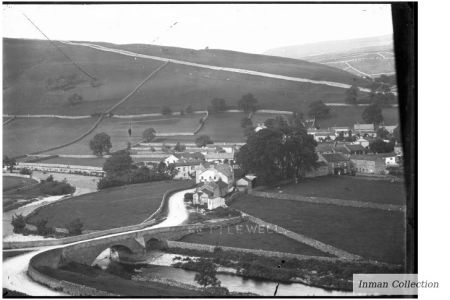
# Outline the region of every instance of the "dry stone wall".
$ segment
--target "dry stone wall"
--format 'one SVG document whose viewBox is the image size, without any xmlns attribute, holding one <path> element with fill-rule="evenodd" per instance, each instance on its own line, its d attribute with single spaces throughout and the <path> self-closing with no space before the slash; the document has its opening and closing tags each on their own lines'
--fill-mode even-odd
<svg viewBox="0 0 450 300">
<path fill-rule="evenodd" d="M 341 206 L 347 206 L 361 208 L 367 208 L 384 210 L 391 211 L 406 212 L 406 206 L 389 204 L 367 202 L 348 200 L 339 199 L 322 197 L 310 197 L 299 195 L 274 193 L 258 191 L 251 191 L 250 194 L 258 197 L 269 198 L 283 200 L 288 200 L 321 204 L 329 204 Z"/>
</svg>

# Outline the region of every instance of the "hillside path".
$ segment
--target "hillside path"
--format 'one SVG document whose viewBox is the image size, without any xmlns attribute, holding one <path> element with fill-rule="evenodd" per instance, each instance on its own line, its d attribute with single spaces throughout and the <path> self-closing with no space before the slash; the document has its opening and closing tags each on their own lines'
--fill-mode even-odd
<svg viewBox="0 0 450 300">
<path fill-rule="evenodd" d="M 81 46 L 87 47 L 95 49 L 102 51 L 115 53 L 124 55 L 132 57 L 136 57 L 174 63 L 174 64 L 178 64 L 214 70 L 230 72 L 276 79 L 299 82 L 331 86 L 334 87 L 347 89 L 351 87 L 351 85 L 337 82 L 313 80 L 304 78 L 294 77 L 281 75 L 262 72 L 244 69 L 233 68 L 216 66 L 196 63 L 174 59 L 156 56 L 146 55 L 124 50 L 106 47 L 90 43 L 64 41 L 59 42 L 70 45 Z M 370 92 L 370 90 L 366 88 L 359 87 L 360 91 L 366 92 Z"/>
</svg>

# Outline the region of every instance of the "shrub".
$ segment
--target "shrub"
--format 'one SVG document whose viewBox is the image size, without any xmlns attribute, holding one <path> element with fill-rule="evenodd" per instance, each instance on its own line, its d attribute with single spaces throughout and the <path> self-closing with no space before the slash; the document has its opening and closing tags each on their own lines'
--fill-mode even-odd
<svg viewBox="0 0 450 300">
<path fill-rule="evenodd" d="M 184 196 L 184 201 L 192 201 L 193 199 L 193 193 L 185 193 Z"/>
<path fill-rule="evenodd" d="M 40 220 L 36 223 L 37 231 L 38 234 L 43 236 L 47 236 L 55 232 L 55 230 L 51 227 L 47 227 L 48 220 L 43 219 L 41 220 Z"/>
<path fill-rule="evenodd" d="M 71 194 L 75 192 L 75 187 L 72 186 L 65 181 L 59 182 L 60 181 L 55 181 L 54 182 L 53 177 L 50 176 L 47 180 L 43 181 L 39 184 L 39 188 L 42 193 L 48 195 L 58 195 Z"/>
<path fill-rule="evenodd" d="M 167 106 L 163 106 L 162 110 L 161 111 L 162 114 L 165 115 L 171 115 L 172 113 L 172 112 L 171 108 Z"/>
<path fill-rule="evenodd" d="M 65 227 L 68 231 L 70 235 L 78 235 L 82 234 L 83 224 L 79 218 L 76 219 L 65 225 Z"/>
<path fill-rule="evenodd" d="M 11 224 L 12 224 L 14 233 L 22 233 L 24 230 L 26 226 L 26 224 L 25 217 L 21 214 L 19 215 L 15 214 L 12 218 Z"/>
<path fill-rule="evenodd" d="M 27 168 L 24 168 L 20 170 L 20 174 L 25 175 L 32 175 L 32 171 L 31 170 Z"/>
</svg>

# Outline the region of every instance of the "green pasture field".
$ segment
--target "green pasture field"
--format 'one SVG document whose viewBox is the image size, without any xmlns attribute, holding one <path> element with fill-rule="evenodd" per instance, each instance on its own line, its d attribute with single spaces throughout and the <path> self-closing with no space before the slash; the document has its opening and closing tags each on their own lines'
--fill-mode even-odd
<svg viewBox="0 0 450 300">
<path fill-rule="evenodd" d="M 159 182 L 154 182 L 110 188 L 97 192 L 75 197 L 48 205 L 39 209 L 28 218 L 28 222 L 34 224 L 43 219 L 48 220 L 48 226 L 64 228 L 65 224 L 77 218 L 81 220 L 84 225 L 84 230 L 102 230 L 131 225 L 137 224 L 143 221 L 153 213 L 160 206 L 163 194 L 168 190 L 178 188 L 189 187 L 193 183 L 186 181 L 161 181 Z"/>
<path fill-rule="evenodd" d="M 364 257 L 390 263 L 403 264 L 405 257 L 405 214 L 398 212 L 393 212 L 364 208 L 343 207 L 334 205 L 314 204 L 295 201 L 270 199 L 245 195 L 236 199 L 231 206 L 271 223 L 279 225 L 285 228 L 318 240 L 344 250 Z"/>
<path fill-rule="evenodd" d="M 59 45 L 81 67 L 98 79 L 100 85 L 92 86 L 91 79 L 79 72 L 45 41 L 4 39 L 4 51 L 5 61 L 14 63 L 5 64 L 5 68 L 4 112 L 11 114 L 49 114 L 88 115 L 106 110 L 128 94 L 149 74 L 161 65 L 160 61 L 125 56 L 73 45 Z M 117 108 L 113 113 L 122 114 L 135 114 L 159 112 L 164 105 L 171 107 L 173 111 L 179 111 L 190 105 L 197 110 L 204 110 L 213 98 L 224 98 L 228 105 L 235 105 L 244 94 L 253 93 L 259 101 L 261 108 L 288 110 L 299 108 L 304 110 L 307 104 L 315 100 L 322 100 L 330 102 L 343 102 L 345 98 L 345 89 L 321 85 L 287 81 L 222 71 L 209 70 L 185 65 L 169 64 L 127 101 Z M 195 52 L 193 61 L 250 69 L 284 75 L 298 76 L 316 80 L 324 80 L 348 83 L 352 83 L 355 77 L 360 86 L 367 85 L 366 81 L 342 70 L 323 65 L 297 60 L 217 50 L 209 51 L 186 50 Z M 73 87 L 53 90 L 48 88 L 49 81 L 67 78 L 69 76 L 78 76 Z M 71 105 L 68 101 L 68 97 L 76 93 L 84 98 L 79 104 Z M 182 56 L 189 61 L 190 56 L 183 52 Z M 123 46 L 113 45 L 118 48 Z"/>
<path fill-rule="evenodd" d="M 19 118 L 3 126 L 3 154 L 13 157 L 28 154 L 34 152 L 43 150 L 69 142 L 80 136 L 91 128 L 95 121 L 95 119 L 72 120 L 52 118 Z"/>
<path fill-rule="evenodd" d="M 263 250 L 317 256 L 330 256 L 330 255 L 307 245 L 288 238 L 271 230 L 267 230 L 267 228 L 262 226 L 260 228 L 257 224 L 247 221 L 242 223 L 216 228 L 215 227 L 207 228 L 200 232 L 190 234 L 179 240 L 183 242 L 204 244 L 218 246 L 233 247 Z"/>
<path fill-rule="evenodd" d="M 391 182 L 387 180 L 373 180 L 366 178 L 361 178 L 350 176 L 323 176 L 325 177 L 307 178 L 303 179 L 297 184 L 291 184 L 282 186 L 278 188 L 268 188 L 264 190 L 268 192 L 288 194 L 308 196 L 332 198 L 350 200 L 366 202 L 383 203 L 399 205 L 406 205 L 406 189 L 404 183 L 396 182 Z"/>
</svg>

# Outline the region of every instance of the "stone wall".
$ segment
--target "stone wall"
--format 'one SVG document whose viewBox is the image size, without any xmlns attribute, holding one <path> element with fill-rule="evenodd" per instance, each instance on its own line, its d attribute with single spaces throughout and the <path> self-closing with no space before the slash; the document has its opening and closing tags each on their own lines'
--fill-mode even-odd
<svg viewBox="0 0 450 300">
<path fill-rule="evenodd" d="M 288 200 L 321 204 L 329 204 L 341 206 L 347 206 L 361 208 L 381 209 L 382 210 L 393 211 L 406 212 L 406 206 L 389 204 L 367 202 L 348 200 L 330 198 L 322 197 L 310 197 L 299 195 L 292 194 L 274 193 L 258 191 L 253 191 L 249 193 L 253 196 L 283 200 Z"/>
<path fill-rule="evenodd" d="M 343 258 L 334 257 L 316 256 L 312 256 L 296 254 L 280 252 L 271 251 L 255 249 L 251 249 L 232 247 L 221 246 L 217 248 L 219 248 L 226 252 L 233 252 L 254 254 L 255 255 L 268 257 L 289 258 L 293 258 L 301 260 L 312 259 L 322 260 L 329 261 L 336 261 L 341 260 L 346 261 L 349 259 Z M 216 246 L 203 244 L 193 243 L 189 243 L 177 241 L 167 241 L 169 249 L 187 249 L 209 252 L 213 253 Z"/>
</svg>

